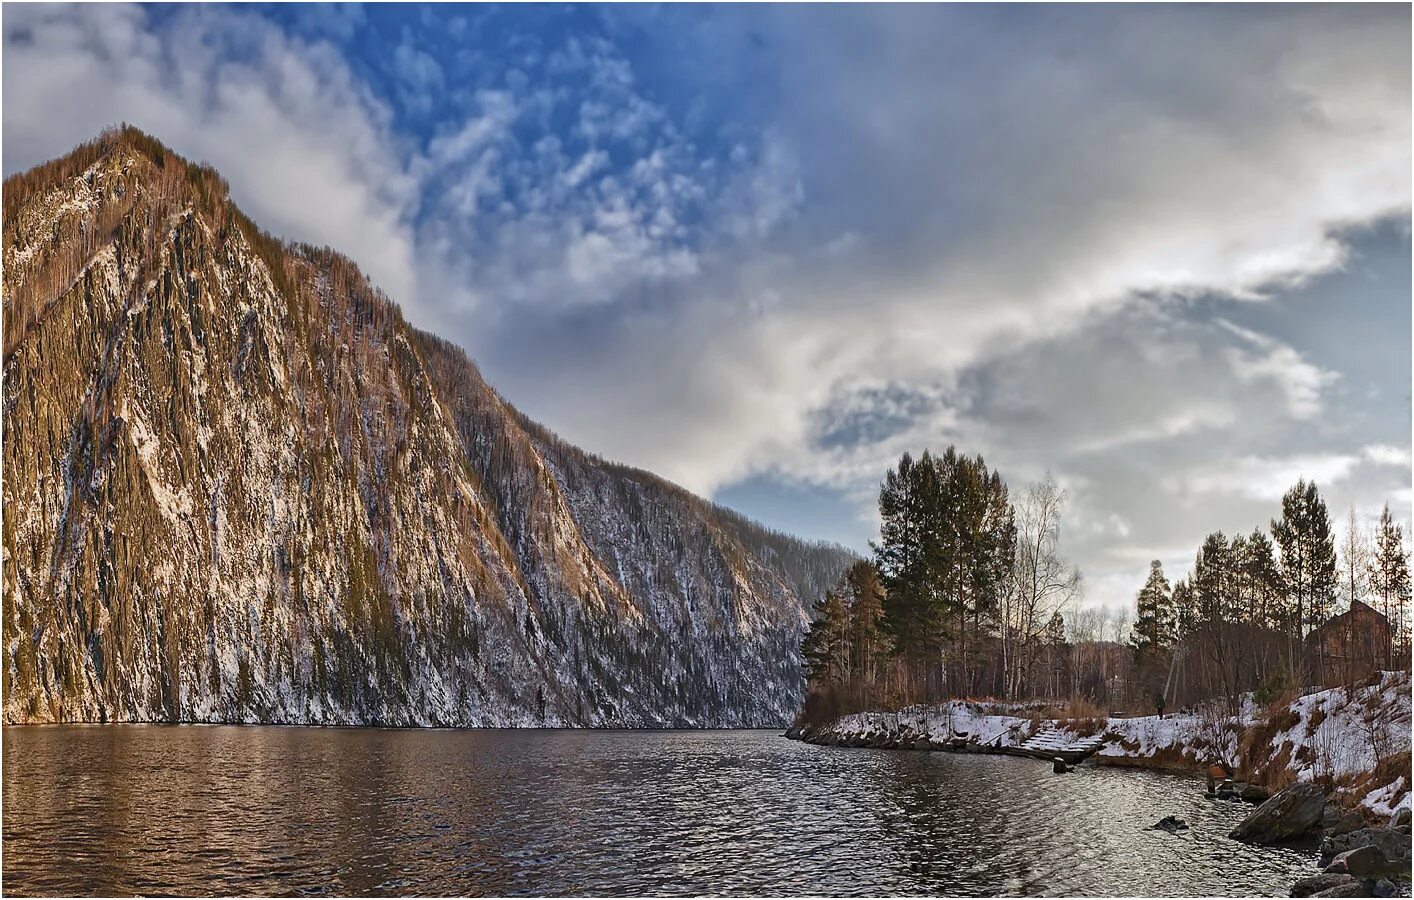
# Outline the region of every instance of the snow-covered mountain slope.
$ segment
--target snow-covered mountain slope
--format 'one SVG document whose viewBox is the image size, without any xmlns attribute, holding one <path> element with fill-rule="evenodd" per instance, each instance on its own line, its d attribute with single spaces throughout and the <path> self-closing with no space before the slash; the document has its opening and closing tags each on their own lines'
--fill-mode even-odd
<svg viewBox="0 0 1414 900">
<path fill-rule="evenodd" d="M 808 606 L 852 560 L 848 551 L 780 536 L 656 478 L 585 454 L 525 419 L 490 389 L 460 349 L 412 328 L 351 262 L 330 251 L 274 242 L 234 208 L 217 173 L 187 163 L 141 133 L 125 129 L 4 184 L 4 718 L 6 722 L 171 720 L 446 725 L 779 725 L 789 720 L 801 698 L 797 648 Z"/>
</svg>

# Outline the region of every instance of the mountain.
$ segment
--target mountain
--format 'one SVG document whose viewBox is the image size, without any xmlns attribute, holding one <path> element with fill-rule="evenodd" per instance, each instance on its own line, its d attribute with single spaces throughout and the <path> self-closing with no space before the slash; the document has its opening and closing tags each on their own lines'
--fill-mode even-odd
<svg viewBox="0 0 1414 900">
<path fill-rule="evenodd" d="M 135 129 L 123 128 L 4 183 L 3 613 L 4 721 L 193 721 L 436 725 L 775 726 L 787 722 L 801 699 L 798 645 L 809 606 L 853 558 L 847 550 L 777 534 L 648 473 L 607 462 L 564 442 L 498 397 L 461 349 L 414 328 L 349 260 L 327 249 L 282 243 L 262 232 L 231 203 L 226 183 L 210 167 L 193 165 Z"/>
</svg>

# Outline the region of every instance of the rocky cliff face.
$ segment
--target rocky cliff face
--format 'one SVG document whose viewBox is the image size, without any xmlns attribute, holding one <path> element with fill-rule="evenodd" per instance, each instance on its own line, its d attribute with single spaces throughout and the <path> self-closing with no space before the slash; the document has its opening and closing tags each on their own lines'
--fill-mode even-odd
<svg viewBox="0 0 1414 900">
<path fill-rule="evenodd" d="M 107 135 L 65 158 L 6 181 L 4 201 L 4 718 L 6 722 L 155 720 L 460 725 L 777 725 L 788 721 L 800 701 L 798 645 L 807 606 L 850 562 L 848 552 L 776 535 L 650 475 L 593 458 L 525 419 L 489 388 L 460 349 L 412 328 L 347 260 L 330 251 L 275 242 L 235 210 L 217 173 L 184 162 L 149 138 L 131 130 Z"/>
</svg>

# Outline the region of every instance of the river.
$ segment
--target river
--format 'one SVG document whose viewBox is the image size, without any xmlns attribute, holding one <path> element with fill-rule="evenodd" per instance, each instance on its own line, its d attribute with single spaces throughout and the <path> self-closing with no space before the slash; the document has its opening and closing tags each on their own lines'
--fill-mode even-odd
<svg viewBox="0 0 1414 900">
<path fill-rule="evenodd" d="M 669 894 L 1286 895 L 1294 879 L 1314 872 L 1314 852 L 1248 847 L 1225 837 L 1248 807 L 1205 799 L 1200 780 L 1141 771 L 1091 768 L 1057 776 L 1046 763 L 1010 757 L 823 748 L 787 740 L 769 731 L 538 731 L 111 725 L 4 728 L 3 765 L 4 888 L 7 894 Z M 1146 828 L 1167 814 L 1184 818 L 1192 829 L 1173 835 Z"/>
</svg>

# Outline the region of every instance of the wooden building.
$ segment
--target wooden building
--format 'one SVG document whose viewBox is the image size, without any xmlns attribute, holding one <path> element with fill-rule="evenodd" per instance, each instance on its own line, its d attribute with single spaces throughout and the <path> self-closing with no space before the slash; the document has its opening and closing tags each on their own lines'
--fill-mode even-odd
<svg viewBox="0 0 1414 900">
<path fill-rule="evenodd" d="M 1390 667 L 1391 627 L 1387 618 L 1366 603 L 1356 600 L 1347 611 L 1330 619 L 1306 637 L 1305 653 L 1307 670 L 1318 685 L 1329 686 L 1351 683 L 1368 675 L 1373 671 Z"/>
</svg>

